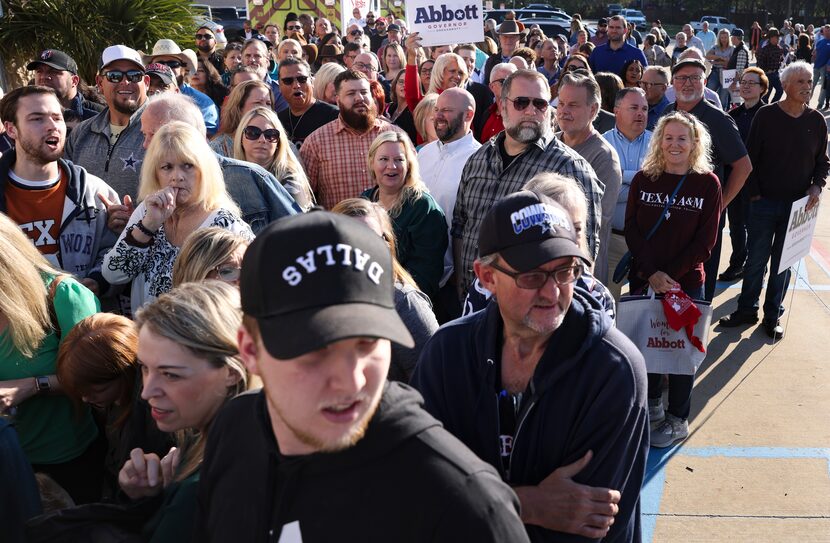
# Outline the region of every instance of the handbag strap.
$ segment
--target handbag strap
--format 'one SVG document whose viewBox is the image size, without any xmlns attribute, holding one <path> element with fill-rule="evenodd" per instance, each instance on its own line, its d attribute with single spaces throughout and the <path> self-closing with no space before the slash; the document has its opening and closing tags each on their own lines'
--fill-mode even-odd
<svg viewBox="0 0 830 543">
<path fill-rule="evenodd" d="M 684 182 L 688 174 L 688 173 L 681 178 L 669 199 L 667 201 L 662 211 L 658 220 L 647 235 L 646 235 L 645 239 L 648 240 L 653 236 L 657 229 L 663 221 L 670 206 L 674 201 L 677 194 Z"/>
</svg>

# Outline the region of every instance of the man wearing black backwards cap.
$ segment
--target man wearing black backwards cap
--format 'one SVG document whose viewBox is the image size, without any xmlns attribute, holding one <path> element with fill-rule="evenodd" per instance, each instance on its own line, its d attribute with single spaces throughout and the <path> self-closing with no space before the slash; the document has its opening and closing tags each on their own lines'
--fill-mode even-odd
<svg viewBox="0 0 830 543">
<path fill-rule="evenodd" d="M 385 381 L 390 362 L 390 341 L 412 347 L 412 338 L 394 309 L 392 264 L 389 249 L 381 238 L 355 219 L 322 211 L 280 219 L 263 231 L 248 249 L 242 266 L 241 289 L 243 324 L 238 333 L 240 355 L 251 372 L 263 378 L 264 390 L 232 400 L 213 422 L 201 472 L 195 541 L 485 541 L 528 541 L 519 518 L 517 497 L 499 478 L 497 473 L 474 455 L 421 408 L 421 397 L 407 386 Z"/>
<path fill-rule="evenodd" d="M 705 67 L 702 60 L 691 58 L 680 60 L 672 69 L 672 82 L 676 95 L 676 101 L 665 108 L 662 115 L 675 111 L 682 111 L 693 115 L 705 125 L 711 136 L 711 155 L 713 159 L 714 171 L 721 183 L 722 191 L 722 209 L 726 209 L 727 205 L 738 195 L 751 171 L 752 167 L 747 151 L 734 120 L 718 107 L 704 99 Z M 721 217 L 717 240 L 709 259 L 704 265 L 705 277 L 705 299 L 710 302 L 714 296 L 719 267 L 722 241 L 722 232 L 725 222 Z M 730 166 L 728 178 L 725 176 L 726 166 Z"/>
<path fill-rule="evenodd" d="M 37 58 L 28 64 L 26 68 L 34 71 L 34 80 L 36 85 L 49 87 L 55 90 L 62 107 L 74 112 L 84 120 L 91 118 L 104 109 L 103 105 L 86 100 L 79 91 L 80 79 L 76 62 L 68 55 L 61 51 L 53 49 L 46 49 L 39 54 Z"/>
<path fill-rule="evenodd" d="M 578 246 L 575 230 L 566 211 L 554 201 L 527 190 L 500 199 L 485 216 L 479 235 L 479 257 L 473 266 L 480 283 L 494 294 L 495 304 L 440 328 L 423 350 L 411 382 L 424 396 L 426 408 L 477 455 L 498 469 L 520 498 L 523 521 L 532 541 L 572 541 L 564 533 L 611 542 L 640 542 L 639 490 L 643 480 L 648 448 L 645 365 L 641 353 L 614 327 L 593 296 L 573 285 L 589 261 Z"/>
</svg>

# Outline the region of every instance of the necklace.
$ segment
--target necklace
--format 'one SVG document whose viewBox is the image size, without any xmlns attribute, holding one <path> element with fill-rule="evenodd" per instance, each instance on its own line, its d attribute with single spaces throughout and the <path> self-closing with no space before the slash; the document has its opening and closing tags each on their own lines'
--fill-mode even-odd
<svg viewBox="0 0 830 543">
<path fill-rule="evenodd" d="M 291 130 L 291 138 L 296 139 L 294 134 L 296 129 L 299 127 L 306 113 L 311 109 L 312 105 L 301 115 L 297 121 L 296 126 L 293 121 L 294 115 L 289 111 L 289 122 Z"/>
</svg>

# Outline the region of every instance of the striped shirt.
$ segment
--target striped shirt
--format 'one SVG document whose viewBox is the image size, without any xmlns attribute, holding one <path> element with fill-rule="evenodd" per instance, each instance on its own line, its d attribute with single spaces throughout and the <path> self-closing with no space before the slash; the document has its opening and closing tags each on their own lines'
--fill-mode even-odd
<svg viewBox="0 0 830 543">
<path fill-rule="evenodd" d="M 379 133 L 391 130 L 402 132 L 398 127 L 378 117 L 373 127 L 361 134 L 343 123 L 340 116 L 311 133 L 305 140 L 300 151 L 300 157 L 311 187 L 319 204 L 328 209 L 347 198 L 358 198 L 366 190 L 374 185 L 370 178 L 367 159 L 369 147 Z"/>
<path fill-rule="evenodd" d="M 598 250 L 598 236 L 601 213 L 601 198 L 604 192 L 604 186 L 599 180 L 590 164 L 549 132 L 531 144 L 505 168 L 502 159 L 499 148 L 503 143 L 505 136 L 504 131 L 487 142 L 468 159 L 462 174 L 453 215 L 451 234 L 462 245 L 461 266 L 457 277 L 465 293 L 474 277 L 473 262 L 478 256 L 478 235 L 482 220 L 495 201 L 518 190 L 537 173 L 546 172 L 558 173 L 575 179 L 586 194 L 588 213 L 586 230 L 591 256 L 596 257 Z"/>
</svg>

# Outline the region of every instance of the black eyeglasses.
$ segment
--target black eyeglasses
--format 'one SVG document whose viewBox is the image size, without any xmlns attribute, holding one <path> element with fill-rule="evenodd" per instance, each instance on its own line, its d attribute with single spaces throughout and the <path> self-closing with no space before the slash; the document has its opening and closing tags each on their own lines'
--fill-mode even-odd
<svg viewBox="0 0 830 543">
<path fill-rule="evenodd" d="M 284 84 L 289 86 L 294 84 L 295 80 L 301 84 L 306 84 L 310 76 L 300 75 L 302 76 L 280 78 L 280 82 Z"/>
<path fill-rule="evenodd" d="M 551 276 L 558 285 L 565 285 L 573 283 L 582 275 L 583 268 L 580 264 L 559 268 L 548 272 L 541 270 L 526 272 L 515 272 L 507 270 L 493 263 L 490 266 L 514 279 L 517 286 L 523 289 L 534 290 L 542 288 Z"/>
<path fill-rule="evenodd" d="M 762 85 L 760 84 L 762 83 L 750 80 L 739 80 L 739 84 L 743 86 L 747 86 L 750 87 L 758 85 Z"/>
<path fill-rule="evenodd" d="M 240 280 L 241 271 L 241 267 L 221 266 L 217 266 L 214 270 L 220 280 L 227 282 L 234 282 Z"/>
<path fill-rule="evenodd" d="M 289 31 L 297 31 L 302 29 L 302 26 L 300 25 L 291 25 L 286 27 L 286 29 Z"/>
<path fill-rule="evenodd" d="M 499 79 L 495 79 L 490 81 L 491 84 L 503 84 L 506 78 L 503 78 Z"/>
<path fill-rule="evenodd" d="M 279 143 L 280 131 L 274 128 L 263 130 L 255 126 L 248 126 L 243 130 L 243 134 L 247 140 L 256 141 L 263 135 L 268 143 Z"/>
<path fill-rule="evenodd" d="M 642 81 L 641 81 L 637 83 L 639 84 L 639 86 L 645 90 L 647 90 L 652 87 L 667 87 L 667 84 L 663 83 L 654 83 Z"/>
<path fill-rule="evenodd" d="M 684 85 L 688 82 L 697 83 L 699 83 L 705 78 L 701 75 L 691 75 L 689 76 L 683 75 L 681 76 L 674 76 L 674 82 L 678 82 L 682 85 Z"/>
<path fill-rule="evenodd" d="M 587 71 L 585 67 L 574 63 L 569 65 L 568 64 L 567 71 L 585 70 Z"/>
<path fill-rule="evenodd" d="M 158 63 L 165 65 L 171 68 L 172 69 L 177 69 L 183 66 L 183 63 L 179 61 L 175 60 L 167 60 L 165 61 L 158 61 Z"/>
<path fill-rule="evenodd" d="M 353 36 L 363 35 L 363 32 L 360 30 L 354 30 L 349 33 L 352 37 Z"/>
<path fill-rule="evenodd" d="M 545 112 L 549 106 L 549 104 L 547 100 L 539 98 L 519 97 L 513 99 L 508 98 L 509 101 L 513 103 L 514 107 L 517 111 L 523 111 L 532 103 L 535 108 L 540 112 Z"/>
<path fill-rule="evenodd" d="M 202 40 L 210 40 L 215 38 L 212 34 L 197 34 L 196 33 L 195 38 L 197 41 Z"/>
<path fill-rule="evenodd" d="M 104 73 L 105 78 L 110 82 L 116 84 L 121 82 L 124 78 L 126 76 L 128 82 L 133 83 L 137 83 L 143 80 L 146 72 L 139 70 L 130 70 L 126 71 L 114 70 L 109 70 Z"/>
</svg>

